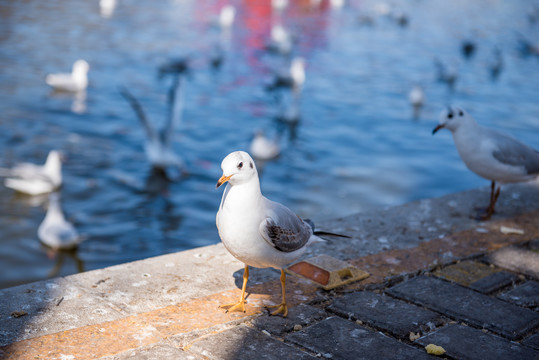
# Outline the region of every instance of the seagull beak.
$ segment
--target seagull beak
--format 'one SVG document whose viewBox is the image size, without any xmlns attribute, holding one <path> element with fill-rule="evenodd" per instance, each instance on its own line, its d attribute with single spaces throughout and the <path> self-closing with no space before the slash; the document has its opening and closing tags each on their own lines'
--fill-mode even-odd
<svg viewBox="0 0 539 360">
<path fill-rule="evenodd" d="M 443 126 L 445 125 L 441 124 L 437 126 L 433 129 L 432 133 L 433 135 L 439 130 L 445 127 Z"/>
<path fill-rule="evenodd" d="M 216 188 L 218 188 L 226 182 L 230 180 L 229 179 L 233 176 L 232 175 L 228 176 L 223 175 L 218 181 L 216 185 Z"/>
</svg>

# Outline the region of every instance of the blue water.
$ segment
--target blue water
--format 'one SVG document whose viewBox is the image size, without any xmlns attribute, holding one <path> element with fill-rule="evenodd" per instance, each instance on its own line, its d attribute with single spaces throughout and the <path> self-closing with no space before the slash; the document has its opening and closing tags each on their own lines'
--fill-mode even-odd
<svg viewBox="0 0 539 360">
<path fill-rule="evenodd" d="M 136 0 L 120 0 L 109 18 L 100 16 L 99 1 L 3 1 L 0 6 L 0 167 L 10 167 L 21 161 L 43 163 L 50 149 L 61 149 L 66 156 L 61 200 L 66 216 L 86 238 L 76 253 L 54 253 L 40 245 L 36 231 L 46 212 L 46 199 L 22 196 L 0 185 L 0 288 L 106 266 L 219 242 L 214 220 L 223 189 L 215 190 L 222 159 L 232 150 L 247 149 L 254 129 L 264 129 L 269 135 L 281 134 L 282 156 L 265 165 L 261 181 L 266 196 L 284 203 L 304 218 L 327 219 L 487 185 L 486 181 L 469 172 L 460 160 L 447 130 L 431 135 L 441 109 L 448 104 L 460 104 L 481 123 L 502 129 L 532 146 L 539 147 L 539 57 L 519 53 L 519 37 L 539 44 L 539 22 L 528 21 L 528 12 L 537 1 L 441 0 L 392 1 L 394 11 L 407 13 L 409 25 L 403 28 L 390 18 L 375 14 L 376 1 L 348 1 L 344 9 L 333 10 L 326 1 L 314 8 L 306 1 L 292 1 L 281 21 L 298 36 L 295 54 L 307 59 L 306 81 L 301 100 L 301 119 L 295 134 L 274 119 L 278 111 L 273 95 L 263 89 L 280 58 L 263 53 L 272 23 L 270 1 L 234 1 L 237 18 L 229 34 L 223 34 L 212 24 L 224 2 L 204 0 L 151 2 Z M 154 122 L 162 123 L 166 116 L 167 79 L 157 78 L 157 68 L 167 60 L 189 54 L 193 69 L 186 80 L 183 119 L 174 136 L 174 147 L 184 160 L 189 175 L 180 181 L 153 184 L 143 148 L 144 134 L 132 110 L 117 91 L 120 86 L 128 86 Z M 43 80 L 47 73 L 69 70 L 78 57 L 90 63 L 89 84 L 85 100 L 52 93 Z M 434 57 L 457 67 L 459 75 L 454 92 L 436 79 Z M 426 93 L 426 104 L 418 119 L 413 119 L 407 96 L 414 83 L 421 83 Z M 498 79 L 491 78 L 488 68 L 495 46 L 502 50 L 504 66 Z M 224 45 L 225 61 L 220 69 L 211 68 L 208 60 L 215 42 Z M 477 52 L 469 59 L 463 58 L 460 48 L 464 40 L 474 41 Z M 372 16 L 372 25 L 358 20 L 366 16 Z"/>
</svg>

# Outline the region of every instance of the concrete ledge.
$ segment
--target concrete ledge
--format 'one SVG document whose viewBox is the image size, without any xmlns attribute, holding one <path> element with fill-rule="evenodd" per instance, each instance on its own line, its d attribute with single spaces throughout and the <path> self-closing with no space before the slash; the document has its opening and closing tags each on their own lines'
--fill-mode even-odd
<svg viewBox="0 0 539 360">
<path fill-rule="evenodd" d="M 280 292 L 279 273 L 271 269 L 253 269 L 248 286 L 247 313 L 226 313 L 217 305 L 235 301 L 239 294 L 243 264 L 232 257 L 221 244 L 157 257 L 74 275 L 0 290 L 0 317 L 2 325 L 0 332 L 0 357 L 8 359 L 61 358 L 127 358 L 131 356 L 146 358 L 146 354 L 170 354 L 176 358 L 199 358 L 205 355 L 198 351 L 190 352 L 191 345 L 210 334 L 228 329 L 267 313 L 263 307 L 279 301 Z M 478 222 L 472 219 L 477 205 L 485 205 L 489 195 L 487 188 L 453 194 L 440 198 L 423 200 L 367 214 L 359 214 L 316 224 L 319 229 L 350 235 L 352 239 L 329 239 L 310 248 L 305 257 L 325 254 L 347 261 L 371 274 L 369 278 L 329 292 L 321 290 L 308 280 L 290 277 L 287 289 L 291 308 L 300 304 L 323 304 L 339 293 L 379 287 L 401 277 L 467 258 L 485 254 L 503 247 L 539 238 L 539 188 L 527 185 L 504 186 L 497 208 L 498 212 L 489 222 Z M 501 226 L 520 229 L 524 234 L 508 234 L 500 231 Z"/>
</svg>

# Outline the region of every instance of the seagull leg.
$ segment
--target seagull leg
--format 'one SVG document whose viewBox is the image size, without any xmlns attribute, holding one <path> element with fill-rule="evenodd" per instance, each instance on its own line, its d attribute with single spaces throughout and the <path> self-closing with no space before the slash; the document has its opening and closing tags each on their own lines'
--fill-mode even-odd
<svg viewBox="0 0 539 360">
<path fill-rule="evenodd" d="M 276 315 L 280 313 L 282 313 L 284 318 L 285 317 L 286 317 L 288 313 L 288 309 L 286 303 L 286 293 L 285 289 L 286 281 L 286 277 L 285 273 L 283 269 L 281 269 L 281 275 L 280 279 L 282 287 L 282 300 L 281 304 L 272 306 L 267 306 L 270 308 L 277 308 L 276 310 L 271 313 L 271 315 Z"/>
<path fill-rule="evenodd" d="M 501 187 L 496 188 L 496 184 L 494 180 L 491 183 L 491 188 L 490 201 L 489 205 L 486 210 L 486 214 L 483 215 L 478 218 L 481 220 L 489 220 L 494 212 L 494 208 L 500 193 Z"/>
<path fill-rule="evenodd" d="M 224 304 L 219 306 L 221 308 L 228 308 L 225 312 L 238 311 L 245 312 L 245 296 L 246 286 L 248 281 L 249 273 L 248 267 L 249 266 L 245 265 L 243 277 L 243 282 L 241 294 L 239 302 L 235 303 L 228 304 Z"/>
</svg>

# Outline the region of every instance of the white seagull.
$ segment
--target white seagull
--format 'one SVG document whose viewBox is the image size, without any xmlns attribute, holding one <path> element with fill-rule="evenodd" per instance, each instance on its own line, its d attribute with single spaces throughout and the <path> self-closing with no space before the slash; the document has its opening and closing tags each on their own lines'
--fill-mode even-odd
<svg viewBox="0 0 539 360">
<path fill-rule="evenodd" d="M 414 85 L 408 95 L 409 101 L 412 106 L 414 115 L 414 117 L 418 117 L 420 109 L 421 109 L 424 103 L 425 97 L 424 92 L 421 86 L 417 85 Z"/>
<path fill-rule="evenodd" d="M 222 28 L 230 28 L 232 25 L 234 21 L 235 17 L 235 13 L 236 11 L 234 6 L 230 5 L 225 5 L 221 10 L 219 16 L 219 26 Z"/>
<path fill-rule="evenodd" d="M 88 63 L 84 60 L 78 60 L 73 64 L 73 68 L 71 73 L 65 73 L 51 74 L 47 75 L 45 80 L 48 85 L 59 91 L 76 92 L 82 91 L 86 89 L 88 84 L 88 79 L 87 75 L 90 68 Z"/>
<path fill-rule="evenodd" d="M 286 317 L 288 312 L 285 293 L 285 284 L 286 276 L 283 268 L 300 257 L 312 242 L 324 241 L 314 234 L 311 226 L 282 204 L 269 200 L 262 195 L 257 171 L 254 161 L 248 153 L 241 151 L 235 151 L 225 157 L 221 165 L 223 174 L 217 183 L 217 188 L 227 182 L 229 182 L 223 194 L 221 202 L 216 218 L 216 223 L 220 237 L 224 245 L 231 254 L 245 264 L 241 296 L 238 303 L 221 305 L 231 311 L 245 311 L 245 292 L 249 274 L 248 266 L 263 268 L 273 267 L 281 270 L 282 301 L 272 315 L 281 313 Z"/>
<path fill-rule="evenodd" d="M 280 152 L 280 148 L 278 143 L 274 140 L 267 138 L 262 130 L 256 131 L 250 146 L 249 150 L 252 155 L 254 159 L 262 161 L 270 160 L 275 158 L 279 156 Z"/>
<path fill-rule="evenodd" d="M 59 151 L 53 150 L 48 153 L 47 159 L 44 165 L 38 165 L 30 163 L 22 163 L 15 166 L 14 168 L 5 170 L 7 177 L 4 182 L 5 186 L 19 192 L 31 195 L 37 195 L 49 193 L 58 189 L 62 184 L 62 172 L 61 155 Z"/>
<path fill-rule="evenodd" d="M 82 239 L 82 238 L 72 224 L 65 219 L 61 207 L 58 193 L 52 193 L 49 197 L 49 203 L 47 212 L 44 219 L 38 228 L 38 236 L 41 242 L 54 250 L 66 250 L 76 248 Z"/>
<path fill-rule="evenodd" d="M 535 179 L 539 176 L 539 152 L 508 135 L 480 125 L 464 110 L 456 106 L 452 106 L 443 111 L 440 116 L 439 125 L 434 128 L 433 134 L 444 127 L 452 132 L 453 138 L 460 157 L 469 169 L 478 175 L 491 181 L 491 189 L 490 202 L 485 214 L 481 219 L 489 219 L 494 212 L 494 207 L 500 192 L 500 187 L 496 188 L 496 182 L 505 183 L 523 182 Z"/>
</svg>

